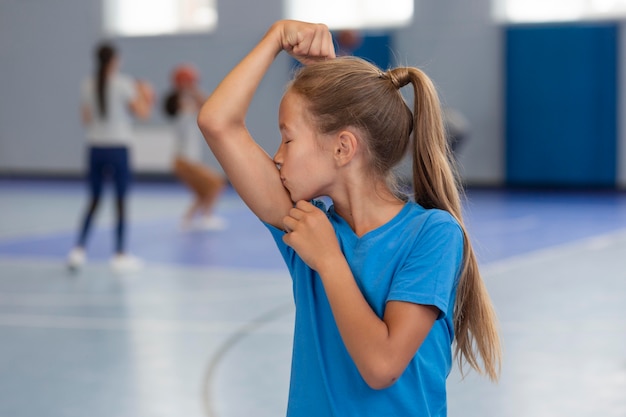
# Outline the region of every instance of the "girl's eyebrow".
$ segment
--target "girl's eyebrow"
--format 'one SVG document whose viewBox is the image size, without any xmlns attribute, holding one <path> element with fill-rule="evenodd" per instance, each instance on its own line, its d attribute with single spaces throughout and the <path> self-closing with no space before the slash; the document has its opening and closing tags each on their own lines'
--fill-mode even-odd
<svg viewBox="0 0 626 417">
<path fill-rule="evenodd" d="M 285 123 L 283 122 L 279 124 L 279 131 L 284 135 L 292 135 L 290 134 L 294 131 Z"/>
</svg>

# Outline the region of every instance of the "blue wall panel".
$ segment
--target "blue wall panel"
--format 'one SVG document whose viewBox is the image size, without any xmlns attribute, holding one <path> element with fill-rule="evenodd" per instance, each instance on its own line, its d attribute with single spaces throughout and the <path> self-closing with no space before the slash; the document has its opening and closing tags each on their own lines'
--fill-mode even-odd
<svg viewBox="0 0 626 417">
<path fill-rule="evenodd" d="M 388 33 L 381 33 L 377 34 L 365 34 L 363 37 L 362 42 L 352 53 L 353 55 L 362 57 L 374 63 L 383 70 L 389 69 L 391 64 L 391 56 L 390 52 L 392 48 L 392 36 Z"/>
<path fill-rule="evenodd" d="M 508 185 L 575 186 L 614 186 L 616 181 L 617 117 L 617 54 L 618 26 L 613 24 L 515 26 L 507 28 L 505 37 L 506 93 L 506 177 Z"/>
</svg>

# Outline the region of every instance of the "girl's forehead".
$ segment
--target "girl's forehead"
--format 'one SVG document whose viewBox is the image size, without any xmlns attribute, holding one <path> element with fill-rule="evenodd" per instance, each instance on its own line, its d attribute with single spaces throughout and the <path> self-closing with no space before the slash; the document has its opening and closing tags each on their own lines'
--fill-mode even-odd
<svg viewBox="0 0 626 417">
<path fill-rule="evenodd" d="M 299 94 L 290 92 L 288 92 L 283 97 L 280 104 L 278 121 L 280 130 L 284 132 L 301 132 L 304 130 L 315 131 L 317 130 L 311 113 L 307 106 L 306 99 Z"/>
<path fill-rule="evenodd" d="M 293 91 L 292 89 L 288 89 L 284 94 L 282 98 L 281 103 L 290 102 L 288 103 L 300 102 L 304 101 L 304 98 L 299 94 Z"/>
<path fill-rule="evenodd" d="M 279 109 L 279 118 L 282 119 L 286 117 L 291 118 L 295 117 L 299 118 L 303 117 L 306 110 L 305 104 L 305 100 L 298 94 L 289 91 L 282 97 Z"/>
</svg>

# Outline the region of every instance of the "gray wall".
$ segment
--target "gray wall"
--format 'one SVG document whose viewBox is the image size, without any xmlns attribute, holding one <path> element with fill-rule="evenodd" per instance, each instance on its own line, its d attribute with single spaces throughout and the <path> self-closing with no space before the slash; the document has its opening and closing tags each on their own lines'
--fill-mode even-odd
<svg viewBox="0 0 626 417">
<path fill-rule="evenodd" d="M 501 28 L 490 19 L 490 0 L 455 0 L 451 1 L 418 1 L 416 5 L 416 19 L 413 25 L 398 32 L 396 44 L 398 63 L 419 67 L 429 74 L 438 87 L 443 105 L 458 109 L 469 120 L 470 132 L 467 141 L 460 149 L 458 157 L 460 171 L 467 183 L 491 185 L 499 184 L 504 180 L 503 112 Z"/>
<path fill-rule="evenodd" d="M 101 34 L 100 0 L 0 0 L 0 173 L 79 174 L 84 168 L 84 139 L 78 116 L 78 86 L 81 79 L 92 70 L 92 51 Z M 501 36 L 499 28 L 489 18 L 489 0 L 417 1 L 415 22 L 412 26 L 398 31 L 393 53 L 398 64 L 419 66 L 429 74 L 438 86 L 445 104 L 458 109 L 468 117 L 471 127 L 471 134 L 459 157 L 462 172 L 467 183 L 494 185 L 503 180 Z M 281 17 L 282 0 L 223 0 L 218 2 L 219 25 L 215 34 L 118 39 L 124 71 L 151 81 L 159 94 L 166 91 L 170 69 L 179 62 L 193 61 L 202 72 L 202 86 L 207 91 L 211 91 L 232 66 L 250 49 L 273 21 Z M 277 106 L 288 76 L 288 59 L 283 55 L 263 83 L 250 113 L 249 125 L 255 136 L 271 154 L 277 143 Z M 165 123 L 157 111 L 149 124 Z M 209 156 L 208 163 L 215 163 Z"/>
</svg>

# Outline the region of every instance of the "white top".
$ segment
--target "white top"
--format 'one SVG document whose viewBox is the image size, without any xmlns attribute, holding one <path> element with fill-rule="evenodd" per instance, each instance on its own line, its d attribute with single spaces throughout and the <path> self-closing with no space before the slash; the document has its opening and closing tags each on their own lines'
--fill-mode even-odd
<svg viewBox="0 0 626 417">
<path fill-rule="evenodd" d="M 107 113 L 106 118 L 102 118 L 99 111 L 97 101 L 97 81 L 92 77 L 84 80 L 81 86 L 81 104 L 89 107 L 92 115 L 92 122 L 87 125 L 86 137 L 89 144 L 99 146 L 112 146 L 129 145 L 132 138 L 133 117 L 129 108 L 129 104 L 137 95 L 136 85 L 132 78 L 124 74 L 114 73 L 109 78 L 106 85 L 107 105 Z"/>
</svg>

